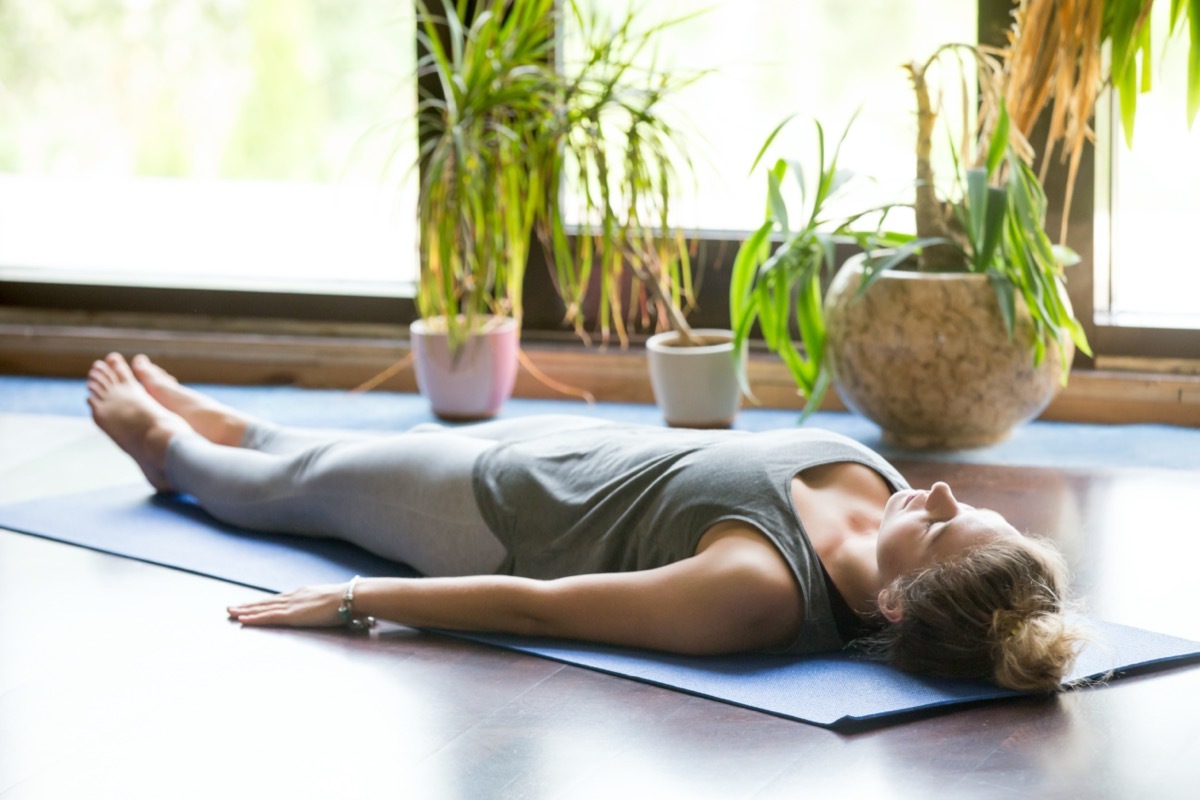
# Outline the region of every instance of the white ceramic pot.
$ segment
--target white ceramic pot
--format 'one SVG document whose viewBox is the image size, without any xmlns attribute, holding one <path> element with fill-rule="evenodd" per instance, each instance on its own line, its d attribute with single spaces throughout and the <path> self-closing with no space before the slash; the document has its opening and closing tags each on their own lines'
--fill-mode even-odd
<svg viewBox="0 0 1200 800">
<path fill-rule="evenodd" d="M 492 418 L 512 394 L 518 369 L 519 327 L 513 319 L 494 319 L 489 320 L 465 342 L 457 360 L 452 358 L 447 334 L 434 321 L 416 320 L 410 327 L 410 339 L 418 388 L 428 400 L 435 415 L 449 421 L 468 421 Z"/>
<path fill-rule="evenodd" d="M 673 331 L 652 336 L 647 342 L 648 366 L 654 395 L 668 425 L 675 427 L 708 428 L 731 427 L 741 403 L 741 395 L 733 362 L 732 331 L 719 329 L 697 329 L 693 332 L 708 344 L 698 347 L 675 344 L 683 339 Z"/>
</svg>

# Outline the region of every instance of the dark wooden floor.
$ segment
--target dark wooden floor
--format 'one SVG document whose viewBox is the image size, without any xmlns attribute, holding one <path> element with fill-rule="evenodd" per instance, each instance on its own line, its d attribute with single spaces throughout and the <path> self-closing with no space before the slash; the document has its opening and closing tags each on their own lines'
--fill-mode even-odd
<svg viewBox="0 0 1200 800">
<path fill-rule="evenodd" d="M 0 798 L 322 797 L 381 796 L 472 798 L 755 797 L 1155 798 L 1200 796 L 1200 667 L 1183 668 L 1045 699 L 993 703 L 850 736 L 540 659 L 391 627 L 368 639 L 337 633 L 243 630 L 225 620 L 223 606 L 253 594 L 252 590 L 0 530 Z M 1090 614 L 1200 640 L 1196 571 L 1200 556 L 1196 509 L 1200 474 L 1130 471 L 1087 472 L 907 463 L 914 486 L 947 477 L 967 502 L 999 508 L 1021 527 L 1055 536 L 1069 555 Z M 137 474 L 84 420 L 0 415 L 0 502 L 124 482 Z"/>
</svg>

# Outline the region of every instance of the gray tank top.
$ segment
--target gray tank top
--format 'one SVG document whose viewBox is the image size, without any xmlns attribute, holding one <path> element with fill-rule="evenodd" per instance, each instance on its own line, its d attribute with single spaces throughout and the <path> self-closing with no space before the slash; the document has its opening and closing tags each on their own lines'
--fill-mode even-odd
<svg viewBox="0 0 1200 800">
<path fill-rule="evenodd" d="M 772 541 L 789 564 L 802 590 L 806 618 L 796 641 L 785 653 L 823 652 L 842 648 L 821 566 L 792 501 L 791 480 L 802 470 L 827 463 L 858 462 L 877 471 L 895 492 L 909 485 L 890 464 L 867 447 L 834 432 L 804 428 L 762 432 L 677 430 L 649 425 L 594 425 L 502 443 L 484 453 L 476 462 L 473 478 L 476 501 L 487 524 L 510 552 L 501 572 L 543 580 L 580 574 L 645 570 L 670 564 L 692 556 L 702 535 L 718 521 L 739 520 L 753 525 Z"/>
</svg>

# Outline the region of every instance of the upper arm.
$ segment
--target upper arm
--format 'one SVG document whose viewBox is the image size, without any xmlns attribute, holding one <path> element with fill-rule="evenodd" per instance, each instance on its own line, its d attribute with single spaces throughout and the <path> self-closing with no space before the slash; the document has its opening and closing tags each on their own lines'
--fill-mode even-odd
<svg viewBox="0 0 1200 800">
<path fill-rule="evenodd" d="M 529 618 L 529 633 L 580 639 L 691 654 L 713 654 L 745 651 L 789 645 L 797 636 L 805 614 L 800 593 L 789 566 L 775 547 L 754 529 L 744 527 L 718 538 L 696 555 L 669 565 L 639 572 L 583 575 L 542 582 L 532 589 L 537 595 Z"/>
</svg>

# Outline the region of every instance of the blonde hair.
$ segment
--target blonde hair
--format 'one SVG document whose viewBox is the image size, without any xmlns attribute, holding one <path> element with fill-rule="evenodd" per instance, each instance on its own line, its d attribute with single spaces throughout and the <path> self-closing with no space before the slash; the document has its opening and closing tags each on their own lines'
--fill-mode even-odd
<svg viewBox="0 0 1200 800">
<path fill-rule="evenodd" d="M 974 548 L 961 556 L 896 579 L 885 591 L 902 611 L 901 618 L 864 642 L 867 649 L 903 670 L 953 677 L 989 679 L 1003 687 L 1023 691 L 1057 691 L 1074 661 L 1081 638 L 1064 617 L 1066 570 L 1062 557 L 1050 543 L 1031 537 L 1010 537 Z"/>
</svg>

